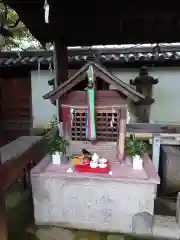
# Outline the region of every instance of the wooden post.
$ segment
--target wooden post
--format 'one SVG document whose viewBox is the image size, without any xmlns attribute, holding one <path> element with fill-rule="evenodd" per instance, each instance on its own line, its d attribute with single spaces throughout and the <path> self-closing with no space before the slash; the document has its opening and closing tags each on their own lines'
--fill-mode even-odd
<svg viewBox="0 0 180 240">
<path fill-rule="evenodd" d="M 176 204 L 176 221 L 179 227 L 180 225 L 180 192 L 178 192 Z"/>
<path fill-rule="evenodd" d="M 5 200 L 3 192 L 2 187 L 0 187 L 0 240 L 8 240 L 8 234 L 7 219 L 6 208 L 5 204 Z M 0 168 L 2 167 L 2 163 L 1 154 L 0 152 Z"/>
<path fill-rule="evenodd" d="M 125 141 L 126 131 L 126 124 L 127 110 L 126 108 L 122 108 L 120 111 L 119 122 L 119 136 L 117 148 L 117 152 L 118 158 L 121 164 L 123 162 L 124 156 Z"/>
<path fill-rule="evenodd" d="M 55 41 L 54 44 L 54 63 L 55 81 L 55 87 L 59 86 L 60 85 L 64 82 L 68 80 L 68 50 L 66 44 L 59 41 Z M 58 118 L 59 123 L 61 120 L 61 116 L 59 106 L 59 102 L 58 100 L 56 104 L 57 108 L 58 114 L 57 113 L 59 120 Z"/>
<path fill-rule="evenodd" d="M 160 134 L 153 134 L 152 149 L 152 161 L 157 173 L 159 172 L 159 167 L 160 151 L 160 141 L 161 139 Z"/>
<path fill-rule="evenodd" d="M 8 231 L 7 220 L 7 216 L 5 202 L 4 196 L 0 188 L 0 239 L 3 240 L 8 240 Z"/>
</svg>

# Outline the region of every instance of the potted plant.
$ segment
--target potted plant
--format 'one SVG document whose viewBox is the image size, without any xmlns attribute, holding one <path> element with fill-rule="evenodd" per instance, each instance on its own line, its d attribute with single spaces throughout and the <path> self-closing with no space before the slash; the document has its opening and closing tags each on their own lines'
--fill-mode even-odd
<svg viewBox="0 0 180 240">
<path fill-rule="evenodd" d="M 54 123 L 48 133 L 46 133 L 45 138 L 45 147 L 47 152 L 51 154 L 52 158 L 53 165 L 54 164 L 61 164 L 62 162 L 65 158 L 66 151 L 66 147 L 68 144 L 67 140 L 62 136 L 59 135 L 59 132 L 57 128 L 55 128 Z"/>
<path fill-rule="evenodd" d="M 134 169 L 136 169 L 141 170 L 143 166 L 143 161 L 142 157 L 143 155 L 147 150 L 147 146 L 146 142 L 139 140 L 136 139 L 135 134 L 130 134 L 130 136 L 126 138 L 125 149 L 125 154 L 132 157 L 133 170 Z"/>
</svg>

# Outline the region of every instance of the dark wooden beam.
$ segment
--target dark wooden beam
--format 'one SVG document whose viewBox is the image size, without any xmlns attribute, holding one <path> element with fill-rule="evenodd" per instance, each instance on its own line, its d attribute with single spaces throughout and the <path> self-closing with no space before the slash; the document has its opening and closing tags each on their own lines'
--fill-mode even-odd
<svg viewBox="0 0 180 240">
<path fill-rule="evenodd" d="M 65 42 L 61 42 L 57 40 L 54 43 L 54 61 L 55 79 L 56 83 L 55 86 L 59 86 L 63 83 L 68 80 L 68 51 L 67 46 Z M 61 110 L 59 106 L 60 106 L 59 102 L 59 98 L 58 100 L 57 106 L 58 110 L 58 120 L 61 121 Z"/>
<path fill-rule="evenodd" d="M 61 40 L 66 37 L 66 42 L 68 46 L 83 45 L 109 44 L 141 43 L 154 42 L 175 42 L 180 41 L 180 23 L 180 11 L 176 4 L 165 4 L 162 0 L 158 1 L 154 1 L 147 5 L 145 2 L 139 0 L 137 5 L 137 3 L 121 1 L 114 1 L 114 3 L 107 1 L 107 3 L 101 0 L 91 1 L 88 6 L 78 3 L 75 4 L 68 1 L 61 1 L 57 2 L 49 0 L 50 6 L 50 24 L 46 24 L 44 20 L 43 0 L 35 1 L 31 1 L 3 0 L 16 10 L 22 20 L 36 38 L 42 41 L 48 42 L 58 38 Z"/>
<path fill-rule="evenodd" d="M 64 43 L 57 41 L 55 41 L 54 44 L 54 54 L 55 72 L 56 76 L 57 86 L 61 85 L 62 83 L 68 80 L 68 54 L 67 45 Z"/>
</svg>

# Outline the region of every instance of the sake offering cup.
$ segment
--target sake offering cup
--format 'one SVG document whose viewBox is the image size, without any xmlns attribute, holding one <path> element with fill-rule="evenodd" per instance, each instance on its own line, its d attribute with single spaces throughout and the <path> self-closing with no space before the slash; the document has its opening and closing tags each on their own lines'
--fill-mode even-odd
<svg viewBox="0 0 180 240">
<path fill-rule="evenodd" d="M 94 153 L 91 158 L 93 162 L 94 161 L 98 161 L 99 157 L 98 154 Z"/>
<path fill-rule="evenodd" d="M 103 158 L 99 158 L 99 160 L 98 160 L 100 164 L 104 164 L 107 163 L 107 159 Z"/>
<path fill-rule="evenodd" d="M 108 165 L 104 163 L 100 163 L 98 166 L 100 167 L 98 168 L 106 168 L 107 166 Z"/>
<path fill-rule="evenodd" d="M 90 163 L 90 167 L 93 168 L 97 168 L 98 167 L 98 163 L 91 161 Z"/>
</svg>

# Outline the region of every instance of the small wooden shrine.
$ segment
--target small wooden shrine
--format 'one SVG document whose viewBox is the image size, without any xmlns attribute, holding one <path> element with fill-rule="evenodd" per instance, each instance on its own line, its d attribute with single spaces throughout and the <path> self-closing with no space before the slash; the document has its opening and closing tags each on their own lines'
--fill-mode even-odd
<svg viewBox="0 0 180 240">
<path fill-rule="evenodd" d="M 66 138 L 69 142 L 69 144 L 67 152 L 69 156 L 74 153 L 77 153 L 80 149 L 84 148 L 89 151 L 97 153 L 104 157 L 114 161 L 122 160 L 124 156 L 124 144 L 126 124 L 126 118 L 128 109 L 133 102 L 134 105 L 145 98 L 141 93 L 139 93 L 129 85 L 125 83 L 110 73 L 103 67 L 99 64 L 95 62 L 90 62 L 85 65 L 73 75 L 63 84 L 57 88 L 45 95 L 43 99 L 50 99 L 53 104 L 58 99 L 59 104 L 60 120 L 63 124 L 63 131 Z M 98 90 L 98 83 L 103 80 L 106 84 L 106 90 Z M 83 81 L 83 79 L 85 84 L 81 86 L 81 91 L 75 87 Z M 116 89 L 112 90 L 109 89 L 109 85 L 113 85 Z"/>
<path fill-rule="evenodd" d="M 147 154 L 143 156 L 143 169 L 139 170 L 135 169 L 125 161 L 124 164 L 118 164 L 124 160 L 124 149 L 127 114 L 131 101 L 135 104 L 145 98 L 144 96 L 111 74 L 99 64 L 91 62 L 85 65 L 65 82 L 60 86 L 44 96 L 45 100 L 49 98 L 54 103 L 59 101 L 60 120 L 63 125 L 64 134 L 69 141 L 67 152 L 69 156 L 73 154 L 78 155 L 82 149 L 83 160 L 82 164 L 77 163 L 73 165 L 71 161 L 66 164 L 54 165 L 51 158 L 48 154 L 31 172 L 31 177 L 34 208 L 34 217 L 37 225 L 63 226 L 68 228 L 83 229 L 104 232 L 119 232 L 130 234 L 138 232 L 136 223 L 147 227 L 148 231 L 152 228 L 153 223 L 154 205 L 154 200 L 156 196 L 157 183 L 159 185 L 159 178 Z M 117 88 L 115 90 L 100 90 L 98 86 L 101 80 Z M 85 89 L 79 90 L 83 85 L 85 81 Z M 92 155 L 89 159 L 84 154 Z"/>
</svg>

